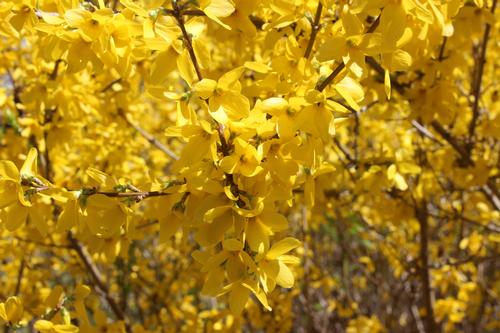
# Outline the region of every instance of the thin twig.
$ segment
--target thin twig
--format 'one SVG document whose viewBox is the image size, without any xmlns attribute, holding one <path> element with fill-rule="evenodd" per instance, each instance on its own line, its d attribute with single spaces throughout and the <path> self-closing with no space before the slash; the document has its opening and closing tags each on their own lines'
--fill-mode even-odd
<svg viewBox="0 0 500 333">
<path fill-rule="evenodd" d="M 26 265 L 25 259 L 23 258 L 22 257 L 18 273 L 16 286 L 15 290 L 14 295 L 18 295 L 20 292 L 22 281 L 23 276 Z"/>
<path fill-rule="evenodd" d="M 435 142 L 441 145 L 442 143 L 435 137 L 433 133 L 428 130 L 425 126 L 421 124 L 416 120 L 412 120 L 411 123 L 412 125 L 419 133 Z"/>
<path fill-rule="evenodd" d="M 328 77 L 322 81 L 318 83 L 317 87 L 316 85 L 316 90 L 320 91 L 320 92 L 324 90 L 342 71 L 346 66 L 343 62 L 339 63 L 336 67 Z M 372 33 L 378 26 L 380 22 L 380 16 L 378 16 L 373 22 L 368 29 L 366 33 Z"/>
<path fill-rule="evenodd" d="M 429 262 L 428 239 L 429 235 L 428 226 L 428 217 L 426 203 L 424 200 L 421 205 L 416 207 L 415 210 L 416 216 L 419 223 L 420 229 L 420 267 L 419 271 L 422 285 L 422 296 L 426 310 L 425 323 L 426 333 L 432 333 L 437 332 L 437 329 L 432 302 L 432 290 L 429 271 Z"/>
<path fill-rule="evenodd" d="M 445 59 L 444 54 L 444 53 L 448 39 L 449 38 L 445 36 L 443 39 L 442 44 L 441 44 L 439 53 L 438 57 L 438 61 L 443 61 Z"/>
<path fill-rule="evenodd" d="M 73 248 L 79 257 L 82 261 L 86 269 L 91 276 L 95 286 L 107 301 L 111 309 L 115 315 L 117 319 L 123 321 L 125 324 L 127 332 L 131 332 L 130 325 L 122 310 L 116 301 L 111 295 L 108 287 L 105 283 L 103 279 L 99 270 L 92 260 L 92 259 L 83 246 L 78 240 L 74 238 L 71 232 L 69 232 L 67 237 Z"/>
<path fill-rule="evenodd" d="M 44 242 L 27 239 L 21 238 L 16 236 L 15 239 L 20 242 L 27 243 L 35 244 L 39 246 L 51 248 L 54 248 L 67 249 L 72 247 L 68 245 L 63 245 L 51 243 L 46 243 Z"/>
<path fill-rule="evenodd" d="M 314 20 L 312 23 L 312 29 L 310 38 L 304 54 L 305 59 L 309 59 L 310 56 L 313 48 L 316 37 L 321 27 L 320 24 L 321 15 L 323 7 L 321 0 L 319 0 Z"/>
<path fill-rule="evenodd" d="M 125 122 L 133 128 L 140 134 L 151 144 L 166 154 L 171 158 L 175 160 L 179 160 L 179 156 L 163 144 L 157 139 L 141 127 L 128 119 L 124 112 L 120 109 L 118 113 L 125 121 Z"/>
<path fill-rule="evenodd" d="M 472 109 L 472 119 L 469 125 L 468 132 L 469 136 L 468 138 L 469 142 L 468 147 L 469 153 L 473 147 L 473 143 L 472 139 L 474 135 L 478 120 L 479 116 L 479 101 L 481 93 L 481 88 L 484 71 L 484 66 L 486 62 L 486 57 L 487 47 L 490 35 L 491 29 L 491 24 L 487 23 L 485 29 L 481 46 L 481 53 L 478 59 L 478 64 L 477 71 L 474 78 L 472 82 L 473 91 L 472 92 L 474 99 Z M 494 14 L 498 0 L 494 0 L 490 12 Z"/>
<path fill-rule="evenodd" d="M 432 128 L 447 142 L 449 143 L 458 154 L 460 158 L 460 162 L 467 167 L 474 167 L 475 163 L 467 149 L 448 131 L 437 121 L 433 120 L 431 123 Z M 489 179 L 483 188 L 483 192 L 487 198 L 497 210 L 500 210 L 500 195 L 493 180 Z M 372 58 L 367 56 L 367 63 L 380 74 L 381 66 Z M 399 94 L 404 95 L 406 91 L 405 87 L 401 85 L 394 85 L 394 87 Z M 413 124 L 416 129 L 420 131 L 421 129 L 417 127 Z"/>
<path fill-rule="evenodd" d="M 182 33 L 185 44 L 191 59 L 199 81 L 203 79 L 200 68 L 192 44 L 191 37 L 186 30 L 184 20 L 183 13 L 180 9 L 178 5 L 177 0 L 173 0 L 172 2 L 174 10 L 173 15 L 177 21 Z"/>
<path fill-rule="evenodd" d="M 351 155 L 348 151 L 340 142 L 337 138 L 338 137 L 334 137 L 334 142 L 335 144 L 344 155 L 349 162 L 355 165 L 357 164 L 356 161 Z"/>
</svg>

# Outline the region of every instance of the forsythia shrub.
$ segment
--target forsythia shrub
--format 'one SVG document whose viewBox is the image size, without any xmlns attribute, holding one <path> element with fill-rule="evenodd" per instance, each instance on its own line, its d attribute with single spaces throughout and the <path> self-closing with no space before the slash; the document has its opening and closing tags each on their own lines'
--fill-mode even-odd
<svg viewBox="0 0 500 333">
<path fill-rule="evenodd" d="M 499 27 L 493 0 L 4 0 L 0 1 L 0 261 L 0 324 L 8 331 L 53 333 L 86 332 L 492 332 L 499 331 L 500 180 Z"/>
</svg>

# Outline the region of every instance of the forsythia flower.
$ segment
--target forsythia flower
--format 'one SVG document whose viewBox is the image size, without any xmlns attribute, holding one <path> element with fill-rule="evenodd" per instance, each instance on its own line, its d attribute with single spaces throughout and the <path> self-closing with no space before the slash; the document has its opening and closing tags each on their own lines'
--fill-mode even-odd
<svg viewBox="0 0 500 333">
<path fill-rule="evenodd" d="M 29 217 L 42 232 L 45 224 L 42 220 L 42 216 L 34 209 L 30 209 L 33 205 L 30 199 L 31 196 L 37 193 L 37 189 L 26 189 L 26 186 L 35 181 L 38 188 L 43 188 L 49 183 L 37 174 L 37 149 L 31 149 L 20 171 L 11 161 L 0 161 L 0 222 L 6 229 L 11 231 L 21 227 Z"/>
<path fill-rule="evenodd" d="M 499 180 L 500 100 L 498 53 L 499 22 L 497 0 L 349 0 L 1 0 L 0 5 L 0 291 L 0 325 L 11 331 L 140 333 L 173 332 L 308 331 L 387 332 L 398 331 L 453 332 L 464 330 L 497 330 L 495 293 L 498 281 L 494 260 L 498 257 L 500 208 Z"/>
<path fill-rule="evenodd" d="M 22 318 L 24 310 L 23 304 L 22 300 L 18 297 L 9 297 L 4 303 L 0 303 L 0 321 L 10 326 L 18 323 Z"/>
<path fill-rule="evenodd" d="M 75 333 L 79 331 L 78 327 L 75 326 L 70 324 L 55 324 L 50 321 L 44 320 L 39 320 L 34 323 L 34 328 L 42 333 Z"/>
</svg>

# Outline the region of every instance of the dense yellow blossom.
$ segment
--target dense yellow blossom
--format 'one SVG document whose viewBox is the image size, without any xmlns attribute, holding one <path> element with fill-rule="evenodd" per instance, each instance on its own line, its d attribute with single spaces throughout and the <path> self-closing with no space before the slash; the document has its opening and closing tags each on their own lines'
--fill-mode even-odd
<svg viewBox="0 0 500 333">
<path fill-rule="evenodd" d="M 499 311 L 500 198 L 499 189 L 500 128 L 497 0 L 197 0 L 4 0 L 0 4 L 0 323 L 5 331 L 145 333 L 160 332 L 494 332 L 500 330 Z"/>
</svg>

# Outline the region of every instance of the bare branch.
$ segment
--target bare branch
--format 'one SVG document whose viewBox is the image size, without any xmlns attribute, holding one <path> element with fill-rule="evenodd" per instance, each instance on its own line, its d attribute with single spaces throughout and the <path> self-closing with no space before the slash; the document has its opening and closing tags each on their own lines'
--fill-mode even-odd
<svg viewBox="0 0 500 333">
<path fill-rule="evenodd" d="M 111 309 L 115 315 L 117 319 L 124 322 L 127 330 L 127 332 L 131 332 L 130 326 L 121 308 L 114 298 L 111 295 L 108 287 L 105 283 L 98 268 L 94 263 L 92 259 L 83 246 L 78 240 L 74 238 L 71 232 L 68 232 L 67 238 L 83 263 L 87 271 L 91 276 L 95 287 L 102 295 L 108 303 Z"/>
<path fill-rule="evenodd" d="M 330 75 L 324 80 L 318 83 L 317 87 L 316 85 L 316 90 L 321 91 L 322 91 L 340 74 L 345 67 L 345 65 L 342 61 L 341 63 L 337 65 Z M 380 16 L 378 16 L 372 23 L 368 29 L 366 33 L 372 33 L 378 26 L 380 22 Z"/>
<path fill-rule="evenodd" d="M 303 56 L 307 59 L 310 57 L 314 44 L 317 34 L 321 28 L 320 24 L 320 20 L 323 7 L 321 0 L 319 0 L 314 20 L 312 24 L 312 29 L 310 39 L 309 39 L 307 47 Z"/>
<path fill-rule="evenodd" d="M 166 154 L 171 158 L 174 160 L 179 160 L 179 156 L 163 144 L 157 139 L 141 127 L 128 119 L 124 112 L 120 109 L 118 113 L 125 121 L 128 124 L 144 137 L 147 141 L 160 150 Z"/>
<path fill-rule="evenodd" d="M 194 49 L 192 45 L 191 37 L 188 33 L 186 29 L 184 20 L 183 13 L 179 7 L 177 1 L 173 0 L 172 2 L 174 10 L 173 11 L 173 15 L 177 21 L 178 25 L 181 30 L 185 44 L 191 59 L 199 81 L 202 81 L 203 77 L 201 73 L 200 67 L 195 54 Z"/>
<path fill-rule="evenodd" d="M 472 92 L 474 99 L 472 109 L 472 119 L 469 125 L 468 132 L 469 135 L 468 140 L 469 140 L 468 147 L 469 153 L 473 147 L 473 143 L 472 139 L 475 133 L 476 128 L 479 115 L 479 102 L 481 95 L 481 90 L 482 80 L 484 72 L 484 66 L 486 62 L 486 57 L 487 47 L 490 36 L 491 28 L 491 24 L 487 23 L 485 29 L 481 46 L 481 53 L 477 61 L 477 70 L 473 79 L 472 84 Z M 490 12 L 494 14 L 498 0 L 494 0 Z"/>
</svg>

